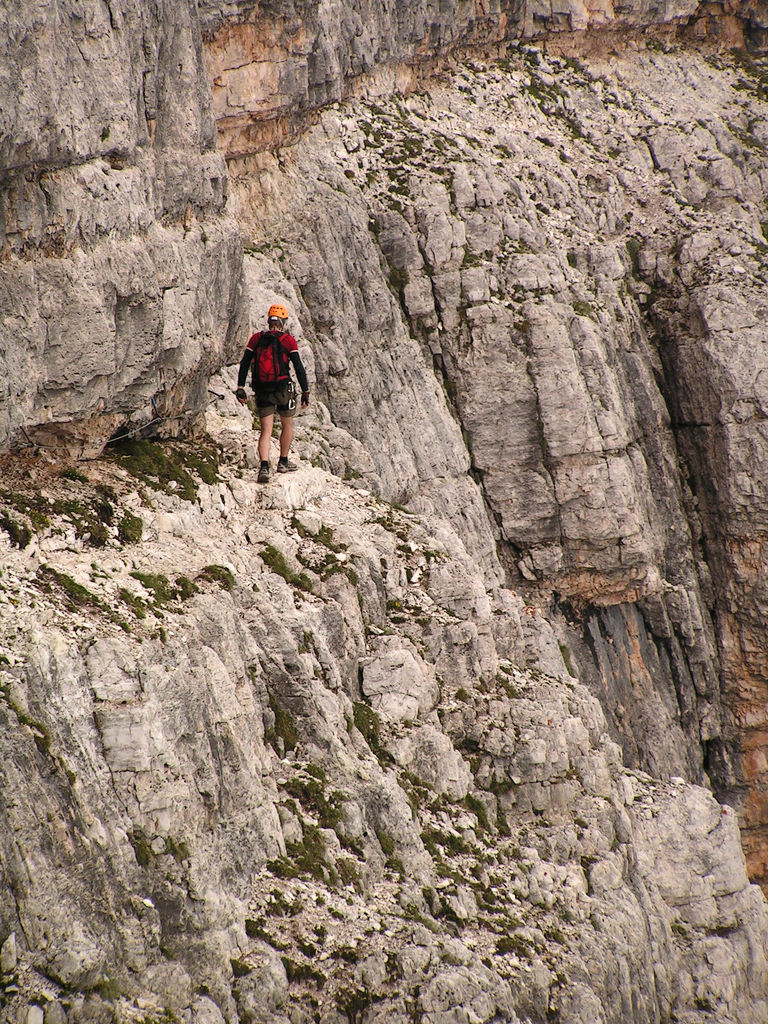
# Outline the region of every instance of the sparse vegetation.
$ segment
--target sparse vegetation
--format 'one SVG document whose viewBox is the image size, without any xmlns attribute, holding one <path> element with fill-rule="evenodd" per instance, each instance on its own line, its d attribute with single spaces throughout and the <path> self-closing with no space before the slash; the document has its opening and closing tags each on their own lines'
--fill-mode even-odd
<svg viewBox="0 0 768 1024">
<path fill-rule="evenodd" d="M 440 855 L 438 846 L 450 857 L 471 852 L 471 846 L 459 835 L 452 832 L 444 832 L 438 829 L 431 827 L 422 832 L 421 837 L 425 847 L 433 858 L 439 859 Z"/>
<path fill-rule="evenodd" d="M 274 725 L 265 731 L 265 741 L 272 745 L 276 752 L 282 755 L 286 750 L 294 750 L 298 741 L 298 734 L 293 717 L 288 710 L 279 703 L 273 694 L 269 695 L 269 706 L 274 717 Z"/>
<path fill-rule="evenodd" d="M 142 867 L 148 867 L 151 863 L 154 856 L 151 849 L 150 841 L 142 829 L 136 827 L 128 834 L 128 838 L 133 848 L 135 857 L 138 864 Z"/>
<path fill-rule="evenodd" d="M 165 853 L 173 857 L 174 860 L 180 863 L 190 858 L 190 850 L 185 840 L 177 840 L 171 836 L 167 836 L 165 840 Z"/>
<path fill-rule="evenodd" d="M 391 837 L 381 831 L 376 832 L 377 839 L 382 850 L 386 857 L 391 857 L 395 849 L 395 844 Z"/>
<path fill-rule="evenodd" d="M 324 782 L 316 778 L 296 778 L 289 781 L 285 787 L 286 791 L 298 800 L 305 808 L 313 813 L 322 827 L 335 829 L 341 819 L 341 804 L 344 798 L 342 793 L 335 791 L 326 797 Z"/>
<path fill-rule="evenodd" d="M 212 564 L 206 566 L 199 572 L 198 577 L 200 579 L 208 580 L 217 584 L 224 590 L 230 592 L 234 589 L 235 583 L 235 578 L 231 570 L 224 566 Z M 190 581 L 186 580 L 186 583 L 191 586 Z M 180 576 L 180 580 L 185 578 Z"/>
<path fill-rule="evenodd" d="M 470 811 L 477 817 L 479 828 L 485 832 L 491 831 L 491 827 L 487 812 L 486 806 L 480 798 L 472 794 L 468 794 L 465 799 L 465 804 Z"/>
<path fill-rule="evenodd" d="M 366 987 L 353 989 L 339 993 L 336 998 L 336 1005 L 338 1010 L 345 1015 L 349 1024 L 362 1024 L 367 1009 L 375 1003 L 383 999 L 384 997 L 373 993 Z"/>
<path fill-rule="evenodd" d="M 21 549 L 26 548 L 33 536 L 31 529 L 26 524 L 20 523 L 4 513 L 0 515 L 0 527 L 5 530 L 13 544 Z"/>
<path fill-rule="evenodd" d="M 325 880 L 329 874 L 324 863 L 326 848 L 319 827 L 303 822 L 303 836 L 301 842 L 286 843 L 286 856 L 279 857 L 268 862 L 267 867 L 277 878 L 287 879 L 307 875 L 318 880 Z"/>
<path fill-rule="evenodd" d="M 126 623 L 116 615 L 108 605 L 97 595 L 68 575 L 44 564 L 38 569 L 37 576 L 43 592 L 51 593 L 55 591 L 63 595 L 70 609 L 77 610 L 89 607 L 102 613 L 123 629 L 127 628 Z"/>
<path fill-rule="evenodd" d="M 245 928 L 246 934 L 249 938 L 264 941 L 278 949 L 284 949 L 288 947 L 284 944 L 278 942 L 266 928 L 266 920 L 263 918 L 256 919 L 250 918 L 245 918 Z"/>
<path fill-rule="evenodd" d="M 500 936 L 496 943 L 495 948 L 496 954 L 503 955 L 512 953 L 521 958 L 530 959 L 533 952 L 533 944 L 530 939 L 517 933 Z"/>
<path fill-rule="evenodd" d="M 356 862 L 350 857 L 340 857 L 336 863 L 336 869 L 341 885 L 350 886 L 358 891 L 361 891 L 361 883 L 360 870 Z"/>
<path fill-rule="evenodd" d="M 572 678 L 577 678 L 577 674 L 574 670 L 570 649 L 565 643 L 559 641 L 558 645 L 567 671 Z"/>
<path fill-rule="evenodd" d="M 236 978 L 240 978 L 244 977 L 251 972 L 252 968 L 248 964 L 241 960 L 237 959 L 232 959 L 230 962 L 233 975 Z"/>
<path fill-rule="evenodd" d="M 196 584 L 184 575 L 179 575 L 176 579 L 174 590 L 174 598 L 179 601 L 183 601 L 193 596 L 194 594 L 199 593 L 199 589 Z"/>
<path fill-rule="evenodd" d="M 126 604 L 137 618 L 142 619 L 146 618 L 147 610 L 147 604 L 139 595 L 135 594 L 126 588 L 121 587 L 118 592 L 121 601 Z"/>
<path fill-rule="evenodd" d="M 627 240 L 626 245 L 627 250 L 630 260 L 633 277 L 639 277 L 639 254 L 641 250 L 642 244 L 640 239 L 634 236 L 630 236 Z"/>
<path fill-rule="evenodd" d="M 152 607 L 157 610 L 173 601 L 173 588 L 167 576 L 160 573 L 148 573 L 136 570 L 132 572 L 131 576 L 141 583 L 145 590 L 152 594 Z"/>
<path fill-rule="evenodd" d="M 327 980 L 326 974 L 316 969 L 310 964 L 300 963 L 285 955 L 282 960 L 289 983 L 312 981 L 318 988 L 322 988 L 325 984 Z"/>
<path fill-rule="evenodd" d="M 25 494 L 0 490 L 0 501 L 8 508 L 25 517 L 30 524 L 19 524 L 20 539 L 26 536 L 26 531 L 42 532 L 51 526 L 51 518 L 55 516 L 61 517 L 72 525 L 78 538 L 94 546 L 103 546 L 109 538 L 109 532 L 106 527 L 111 522 L 114 512 L 111 503 L 100 495 L 93 495 L 88 499 L 46 499 L 41 493 Z M 8 531 L 8 527 L 4 523 L 0 524 Z M 7 512 L 3 514 L 10 520 Z"/>
<path fill-rule="evenodd" d="M 61 473 L 62 478 L 70 481 L 81 482 L 85 484 L 89 484 L 89 479 L 85 474 L 73 467 L 66 467 Z"/>
<path fill-rule="evenodd" d="M 118 535 L 119 541 L 123 544 L 131 544 L 140 542 L 143 535 L 143 522 L 141 518 L 126 510 L 117 525 Z"/>
<path fill-rule="evenodd" d="M 305 573 L 297 573 L 290 568 L 283 553 L 272 545 L 266 545 L 260 553 L 260 557 L 269 568 L 292 586 L 296 587 L 301 591 L 312 592 L 312 582 Z"/>
<path fill-rule="evenodd" d="M 32 733 L 33 740 L 41 754 L 50 755 L 51 738 L 49 729 L 41 722 L 36 720 L 10 699 L 5 688 L 0 688 L 0 697 L 6 702 L 15 715 L 20 725 L 27 727 Z"/>
<path fill-rule="evenodd" d="M 188 501 L 196 500 L 198 487 L 193 474 L 208 485 L 218 481 L 218 456 L 213 450 L 189 443 L 177 442 L 162 444 L 144 439 L 131 438 L 114 443 L 110 450 L 111 455 L 131 474 L 149 486 L 178 496 Z"/>
<path fill-rule="evenodd" d="M 590 303 L 583 300 L 575 299 L 572 302 L 572 308 L 577 315 L 587 317 L 596 321 L 597 319 L 597 315 L 594 308 Z"/>
<path fill-rule="evenodd" d="M 391 756 L 382 744 L 381 735 L 381 720 L 375 711 L 363 702 L 355 702 L 353 708 L 354 724 L 363 736 L 371 750 L 380 762 L 391 762 Z"/>
</svg>

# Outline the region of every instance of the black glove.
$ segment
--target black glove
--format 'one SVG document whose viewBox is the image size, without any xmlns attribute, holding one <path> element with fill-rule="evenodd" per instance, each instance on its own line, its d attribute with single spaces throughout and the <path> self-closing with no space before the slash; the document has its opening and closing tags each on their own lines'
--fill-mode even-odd
<svg viewBox="0 0 768 1024">
<path fill-rule="evenodd" d="M 309 391 L 305 392 L 302 392 L 301 399 L 301 408 L 305 408 L 309 406 Z"/>
<path fill-rule="evenodd" d="M 242 387 L 238 387 L 235 392 L 236 397 L 241 404 L 245 404 L 247 401 L 247 397 L 245 389 Z"/>
</svg>

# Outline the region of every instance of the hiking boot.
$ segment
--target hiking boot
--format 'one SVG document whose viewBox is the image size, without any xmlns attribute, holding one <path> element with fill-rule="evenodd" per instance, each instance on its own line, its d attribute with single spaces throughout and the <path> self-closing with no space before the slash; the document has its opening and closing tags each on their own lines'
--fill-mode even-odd
<svg viewBox="0 0 768 1024">
<path fill-rule="evenodd" d="M 296 471 L 299 467 L 295 463 L 291 462 L 286 458 L 280 458 L 277 467 L 277 473 L 287 473 Z"/>
<path fill-rule="evenodd" d="M 257 479 L 258 483 L 265 484 L 269 482 L 270 474 L 270 467 L 268 462 L 262 462 L 260 468 Z"/>
</svg>

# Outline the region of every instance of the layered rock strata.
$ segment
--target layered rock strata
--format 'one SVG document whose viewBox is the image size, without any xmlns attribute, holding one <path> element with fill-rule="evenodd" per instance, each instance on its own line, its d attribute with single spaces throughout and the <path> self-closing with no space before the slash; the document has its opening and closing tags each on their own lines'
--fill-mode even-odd
<svg viewBox="0 0 768 1024">
<path fill-rule="evenodd" d="M 242 249 L 237 226 L 226 211 L 227 171 L 217 147 L 196 13 L 188 3 L 62 3 L 4 4 L 0 57 L 2 100 L 0 107 L 0 368 L 0 447 L 24 445 L 28 440 L 99 451 L 117 427 L 163 418 L 177 427 L 205 406 L 207 376 L 236 352 L 233 332 L 239 323 Z"/>
<path fill-rule="evenodd" d="M 121 423 L 171 418 L 200 408 L 204 376 L 235 352 L 229 325 L 238 321 L 239 260 L 234 226 L 224 212 L 227 178 L 214 144 L 213 115 L 230 159 L 249 156 L 304 126 L 307 116 L 372 77 L 383 91 L 413 80 L 414 68 L 433 69 L 440 57 L 461 47 L 490 45 L 549 32 L 693 25 L 700 36 L 725 23 L 731 44 L 746 36 L 759 46 L 766 19 L 761 5 L 747 4 L 718 19 L 690 5 L 660 8 L 521 7 L 503 2 L 393 5 L 367 0 L 340 6 L 296 3 L 206 2 L 192 7 L 169 0 L 151 10 L 131 1 L 75 4 L 60 0 L 43 5 L 7 8 L 3 41 L 2 170 L 2 284 L 4 393 L 0 397 L 0 444 L 63 439 L 96 450 Z"/>
<path fill-rule="evenodd" d="M 39 461 L 2 463 L 3 755 L 0 956 L 5 1014 L 13 1024 L 115 1019 L 256 1020 L 605 1020 L 766 1020 L 766 904 L 745 877 L 733 814 L 692 783 L 708 780 L 740 810 L 752 876 L 764 881 L 766 801 L 762 487 L 766 157 L 764 64 L 750 58 L 695 54 L 660 43 L 607 61 L 598 54 L 638 36 L 598 35 L 588 65 L 524 48 L 439 69 L 440 52 L 558 28 L 563 51 L 581 24 L 638 30 L 649 23 L 760 42 L 760 6 L 724 18 L 710 8 L 539 11 L 490 5 L 231 3 L 189 5 L 61 4 L 9 12 L 4 68 L 15 68 L 3 113 L 3 441 L 100 448 L 113 429 L 160 419 L 168 429 L 203 408 L 210 370 L 238 354 L 250 319 L 275 298 L 289 303 L 320 404 L 298 449 L 308 468 L 264 495 L 249 483 L 251 421 L 228 398 L 233 366 L 208 421 L 225 463 L 191 449 L 141 449 L 60 478 Z M 293 146 L 279 148 L 315 110 L 318 124 Z M 214 147 L 213 109 L 234 185 Z"/>
<path fill-rule="evenodd" d="M 407 84 L 422 70 L 432 70 L 436 61 L 462 48 L 494 46 L 516 40 L 553 39 L 575 51 L 621 47 L 623 41 L 645 32 L 679 33 L 692 39 L 714 41 L 720 46 L 748 46 L 757 52 L 765 48 L 768 13 L 765 2 L 743 2 L 723 8 L 687 0 L 661 6 L 644 2 L 587 4 L 580 0 L 557 4 L 540 0 L 524 4 L 505 0 L 450 0 L 437 6 L 424 0 L 393 5 L 382 0 L 353 0 L 342 5 L 320 5 L 302 0 L 264 3 L 253 0 L 203 0 L 199 5 L 217 124 L 229 159 L 249 156 L 302 129 L 309 113 L 350 95 L 356 88 L 371 88 L 370 78 L 377 79 L 385 92 Z"/>
</svg>

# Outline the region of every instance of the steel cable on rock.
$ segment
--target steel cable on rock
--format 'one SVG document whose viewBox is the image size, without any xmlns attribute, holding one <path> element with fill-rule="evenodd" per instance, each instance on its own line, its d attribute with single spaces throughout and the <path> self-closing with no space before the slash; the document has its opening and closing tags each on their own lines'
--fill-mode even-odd
<svg viewBox="0 0 768 1024">
<path fill-rule="evenodd" d="M 104 448 L 119 441 L 133 437 L 157 423 L 190 420 L 199 413 L 184 413 L 171 416 L 158 416 L 136 427 L 109 438 L 104 444 Z M 71 452 L 73 448 L 80 447 L 86 448 L 88 443 L 81 439 L 75 439 L 70 445 L 58 444 L 47 444 L 43 442 L 32 441 L 24 427 L 18 428 L 26 439 L 26 444 L 17 444 L 8 450 L 25 450 L 31 448 L 38 450 L 57 451 L 66 451 Z"/>
</svg>

